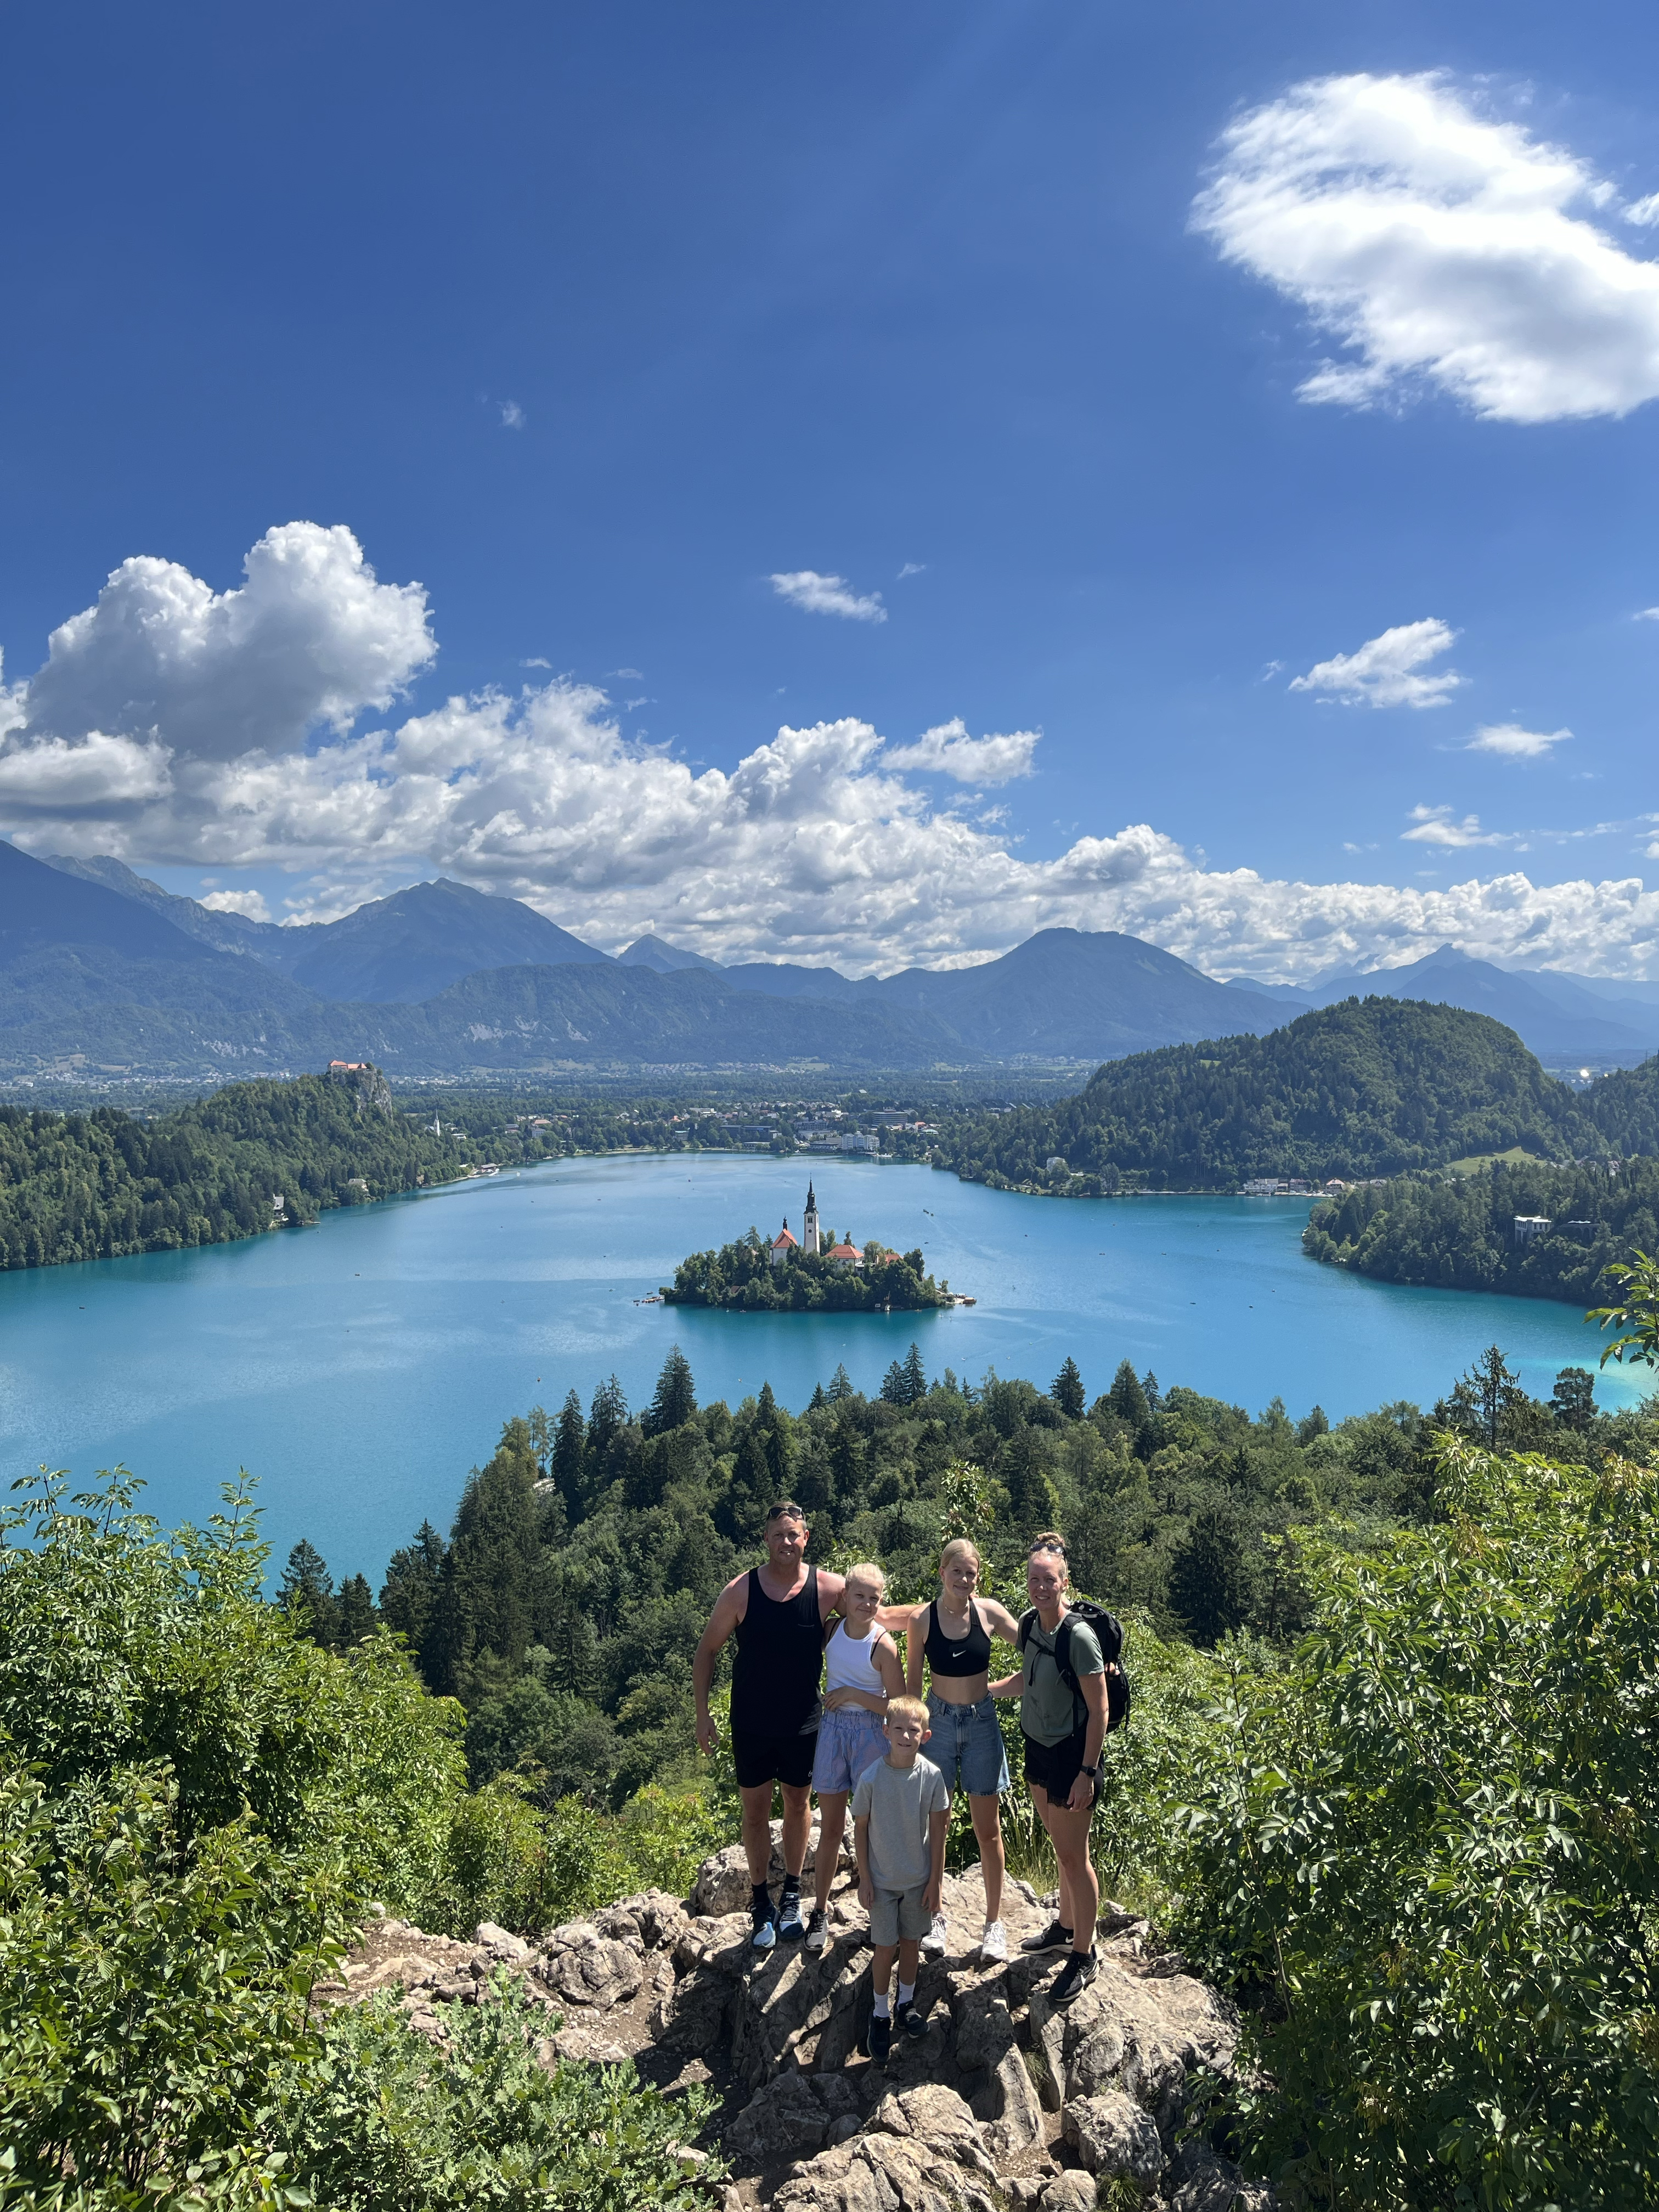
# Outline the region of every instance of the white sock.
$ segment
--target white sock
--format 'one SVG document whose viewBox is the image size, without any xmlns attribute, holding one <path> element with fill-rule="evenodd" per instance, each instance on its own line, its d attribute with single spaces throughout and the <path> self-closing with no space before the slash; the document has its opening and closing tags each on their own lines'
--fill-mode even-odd
<svg viewBox="0 0 1659 2212">
<path fill-rule="evenodd" d="M 914 1999 L 915 1984 L 906 1984 L 902 1982 L 898 1985 L 897 1998 L 900 2006 L 910 2003 Z"/>
<path fill-rule="evenodd" d="M 890 1994 L 887 1992 L 879 1992 L 875 1994 L 873 2006 L 874 2016 L 878 2018 L 890 2018 L 891 2004 Z"/>
</svg>

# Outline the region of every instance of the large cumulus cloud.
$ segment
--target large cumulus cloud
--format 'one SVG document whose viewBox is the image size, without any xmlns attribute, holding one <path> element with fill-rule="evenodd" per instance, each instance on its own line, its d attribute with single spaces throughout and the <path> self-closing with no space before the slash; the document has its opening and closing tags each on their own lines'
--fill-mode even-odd
<svg viewBox="0 0 1659 2212">
<path fill-rule="evenodd" d="M 530 902 L 590 940 L 614 948 L 647 928 L 716 957 L 788 957 L 866 972 L 983 957 L 1049 924 L 1118 929 L 1153 940 L 1212 972 L 1304 978 L 1337 963 L 1403 960 L 1449 939 L 1472 951 L 1616 973 L 1642 973 L 1659 937 L 1659 902 L 1635 880 L 1538 887 L 1519 872 L 1437 890 L 1273 881 L 1249 870 L 1213 871 L 1151 825 L 1080 838 L 1056 859 L 1025 858 L 1000 824 L 951 787 L 1026 774 L 1036 752 L 1032 733 L 974 738 L 955 720 L 896 746 L 854 718 L 782 729 L 729 769 L 702 769 L 626 738 L 599 690 L 564 681 L 461 697 L 365 731 L 358 711 L 392 699 L 434 651 L 419 586 L 379 585 L 349 532 L 295 525 L 270 535 L 248 559 L 247 605 L 160 562 L 125 564 L 94 608 L 60 629 L 41 674 L 6 695 L 10 730 L 0 741 L 0 821 L 30 847 L 222 870 L 282 866 L 303 886 L 301 911 L 325 915 L 436 870 Z"/>
<path fill-rule="evenodd" d="M 1296 301 L 1344 352 L 1318 367 L 1300 388 L 1304 400 L 1363 406 L 1416 386 L 1437 387 L 1484 417 L 1522 423 L 1626 413 L 1659 395 L 1659 264 L 1629 251 L 1607 218 L 1646 227 L 1655 218 L 1655 198 L 1621 209 L 1618 194 L 1579 157 L 1490 113 L 1438 75 L 1352 75 L 1308 81 L 1240 117 L 1222 137 L 1215 175 L 1194 206 L 1194 224 L 1228 258 Z"/>
</svg>

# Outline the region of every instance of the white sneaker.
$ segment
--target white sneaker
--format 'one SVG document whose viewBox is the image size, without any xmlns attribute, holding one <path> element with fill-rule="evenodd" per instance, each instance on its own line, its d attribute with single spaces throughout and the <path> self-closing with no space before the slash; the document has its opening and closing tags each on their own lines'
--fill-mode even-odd
<svg viewBox="0 0 1659 2212">
<path fill-rule="evenodd" d="M 998 1962 L 1007 1960 L 1008 1954 L 1008 1941 L 1004 1925 L 1000 1919 L 986 1923 L 980 1943 L 980 1956 L 984 1960 Z"/>
<path fill-rule="evenodd" d="M 927 1955 L 939 1957 L 945 1954 L 947 1943 L 947 1931 L 945 1916 L 941 1911 L 934 1915 L 929 1930 L 921 1943 L 921 1950 Z"/>
</svg>

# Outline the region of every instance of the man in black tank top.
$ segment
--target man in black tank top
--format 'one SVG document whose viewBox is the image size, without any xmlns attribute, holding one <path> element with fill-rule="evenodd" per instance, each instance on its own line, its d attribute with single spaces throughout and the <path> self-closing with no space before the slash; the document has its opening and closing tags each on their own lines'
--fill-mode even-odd
<svg viewBox="0 0 1659 2212">
<path fill-rule="evenodd" d="M 693 1668 L 697 1741 L 704 1753 L 713 1751 L 716 1733 L 707 1704 L 717 1656 L 729 1639 L 736 1640 L 731 1709 L 732 1750 L 743 1811 L 743 1836 L 750 1874 L 755 1948 L 763 1950 L 805 1933 L 799 1909 L 800 1881 L 810 1831 L 810 1781 L 817 1741 L 825 1624 L 840 1606 L 844 1578 L 804 1564 L 810 1533 L 799 1506 L 787 1502 L 771 1508 L 765 1524 L 766 1564 L 733 1579 L 720 1594 L 697 1649 Z M 775 1912 L 769 1886 L 770 1826 L 775 1783 L 782 1790 L 784 1886 Z"/>
</svg>

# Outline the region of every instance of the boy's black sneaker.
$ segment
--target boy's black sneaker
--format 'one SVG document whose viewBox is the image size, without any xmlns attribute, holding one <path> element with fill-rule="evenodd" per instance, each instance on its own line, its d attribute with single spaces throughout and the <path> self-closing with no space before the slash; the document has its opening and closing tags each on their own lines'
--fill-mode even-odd
<svg viewBox="0 0 1659 2212">
<path fill-rule="evenodd" d="M 1048 1995 L 1050 2003 L 1058 2006 L 1069 2002 L 1090 1983 L 1096 1978 L 1097 1968 L 1092 1948 L 1087 1954 L 1073 1953 L 1062 1966 L 1051 1985 Z"/>
<path fill-rule="evenodd" d="M 901 2025 L 906 2036 L 912 2039 L 921 2039 L 927 2033 L 927 2021 L 926 2014 L 921 2006 L 913 2000 L 896 2008 L 895 2018 Z"/>
<path fill-rule="evenodd" d="M 868 2027 L 866 2048 L 872 2062 L 884 2064 L 890 2057 L 891 2045 L 892 2023 L 890 2017 L 876 2015 L 872 2012 Z"/>
<path fill-rule="evenodd" d="M 775 1945 L 776 1936 L 774 1911 L 769 1902 L 764 1905 L 756 1904 L 752 1908 L 751 1946 L 757 1951 L 769 1951 Z"/>
<path fill-rule="evenodd" d="M 803 1939 L 806 1932 L 801 1912 L 801 1899 L 797 1892 L 787 1893 L 781 1899 L 776 1919 L 777 1937 L 786 1942 Z"/>
<path fill-rule="evenodd" d="M 1073 1942 L 1073 1930 L 1055 1918 L 1040 1935 L 1023 1939 L 1019 1947 L 1022 1952 L 1030 1954 L 1069 1948 Z"/>
</svg>

